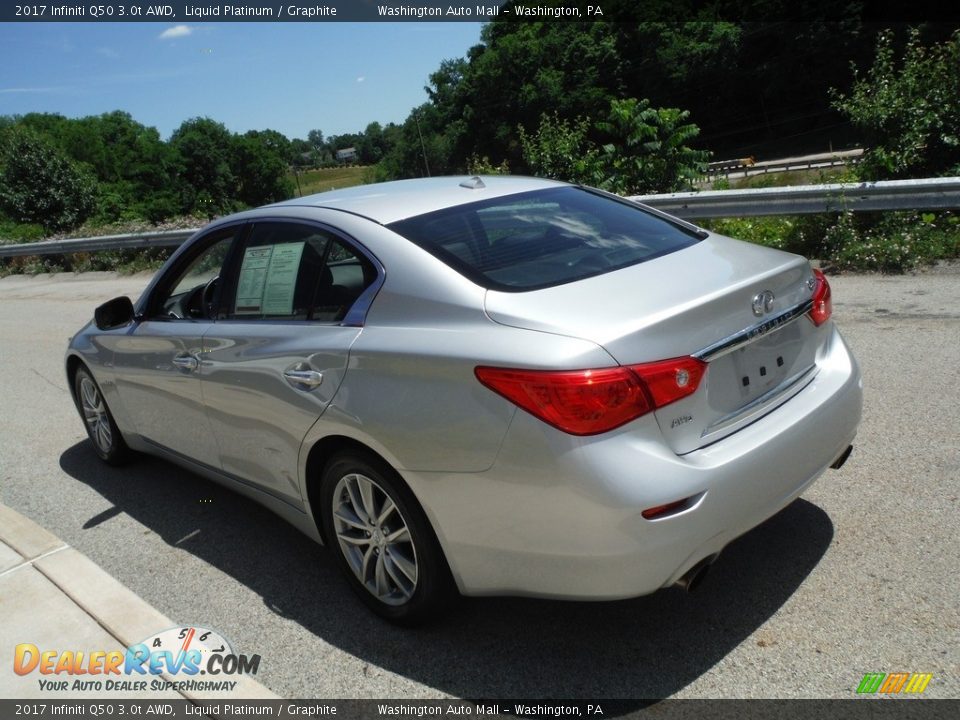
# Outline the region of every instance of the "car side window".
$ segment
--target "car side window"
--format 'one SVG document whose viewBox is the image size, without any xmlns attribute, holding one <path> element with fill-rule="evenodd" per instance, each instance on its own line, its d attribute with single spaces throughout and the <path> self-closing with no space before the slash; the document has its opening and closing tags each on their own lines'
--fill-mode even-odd
<svg viewBox="0 0 960 720">
<path fill-rule="evenodd" d="M 312 225 L 289 222 L 263 222 L 255 225 L 238 252 L 232 293 L 224 317 L 231 320 L 289 320 L 338 322 L 344 318 L 353 303 L 377 275 L 367 259 L 331 233 Z"/>
<path fill-rule="evenodd" d="M 187 261 L 184 265 L 159 287 L 152 303 L 151 315 L 176 320 L 192 320 L 215 317 L 220 285 L 220 276 L 236 232 L 236 228 L 230 228 L 211 237 L 203 250 Z"/>
</svg>

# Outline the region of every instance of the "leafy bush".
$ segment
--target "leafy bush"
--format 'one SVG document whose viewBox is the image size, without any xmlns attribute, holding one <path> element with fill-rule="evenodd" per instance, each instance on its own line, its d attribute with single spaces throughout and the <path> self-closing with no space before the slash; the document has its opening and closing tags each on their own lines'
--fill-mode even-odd
<svg viewBox="0 0 960 720">
<path fill-rule="evenodd" d="M 167 219 L 176 215 L 179 210 L 179 199 L 174 192 L 168 190 L 155 192 L 138 204 L 136 214 L 146 219 L 156 225 Z"/>
<path fill-rule="evenodd" d="M 545 114 L 541 116 L 539 125 L 534 133 L 529 133 L 521 126 L 517 126 L 524 160 L 534 174 L 538 176 L 591 185 L 598 185 L 600 172 L 598 163 L 599 151 L 588 138 L 591 123 L 589 119 L 581 118 L 571 121 L 559 118 L 557 114 Z"/>
<path fill-rule="evenodd" d="M 140 250 L 123 250 L 92 253 L 74 253 L 59 257 L 59 261 L 66 270 L 76 272 L 103 271 L 116 271 L 122 274 L 131 274 L 142 271 L 158 269 L 173 252 L 173 248 L 149 248 Z"/>
<path fill-rule="evenodd" d="M 957 257 L 960 252 L 960 227 L 957 216 L 947 214 L 937 217 L 931 213 L 921 215 L 915 212 L 891 213 L 872 223 L 846 215 L 842 216 L 826 239 L 831 252 L 828 260 L 839 269 L 866 270 L 888 273 L 898 273 L 945 258 Z"/>
<path fill-rule="evenodd" d="M 899 273 L 943 259 L 960 257 L 960 218 L 951 212 L 925 213 L 911 211 L 879 214 L 814 215 L 797 217 L 735 218 L 706 221 L 705 225 L 718 233 L 818 259 L 826 266 L 841 270 Z"/>
<path fill-rule="evenodd" d="M 714 220 L 706 224 L 715 232 L 731 237 L 786 251 L 796 229 L 797 219 L 790 217 L 765 217 L 763 218 L 727 218 Z"/>
<path fill-rule="evenodd" d="M 24 274 L 33 275 L 42 273 L 69 272 L 114 271 L 125 274 L 157 270 L 173 252 L 173 248 L 149 248 L 147 249 L 74 253 L 63 255 L 37 256 L 22 256 L 0 259 L 0 277 L 12 274 Z"/>
<path fill-rule="evenodd" d="M 622 195 L 678 191 L 687 187 L 706 172 L 709 152 L 691 148 L 688 144 L 699 135 L 699 128 L 689 121 L 690 112 L 674 108 L 652 108 L 648 100 L 627 99 L 612 100 L 607 121 L 596 124 L 608 139 L 603 148 L 603 179 L 600 187 Z"/>
<path fill-rule="evenodd" d="M 494 165 L 487 156 L 479 157 L 475 154 L 467 157 L 467 174 L 472 175 L 509 175 L 510 171 L 508 163 L 505 159 L 498 165 Z"/>
<path fill-rule="evenodd" d="M 894 32 L 887 30 L 879 36 L 874 63 L 865 75 L 855 71 L 855 81 L 850 94 L 834 93 L 834 106 L 849 118 L 852 123 L 861 133 L 868 146 L 859 169 L 863 178 L 869 180 L 959 174 L 960 170 L 960 30 L 949 41 L 927 47 L 921 44 L 919 30 L 911 30 L 901 63 L 895 59 Z"/>
<path fill-rule="evenodd" d="M 706 172 L 709 152 L 693 149 L 688 145 L 699 133 L 697 126 L 687 122 L 690 113 L 674 108 L 652 108 L 649 101 L 627 98 L 611 100 L 607 117 L 597 123 L 583 117 L 571 122 L 549 114 L 542 115 L 537 130 L 531 134 L 522 127 L 518 128 L 524 161 L 536 175 L 596 186 L 623 195 L 657 192 L 671 192 L 685 188 Z M 592 141 L 591 134 L 603 139 L 600 146 Z"/>
<path fill-rule="evenodd" d="M 0 218 L 0 244 L 9 243 L 27 243 L 41 240 L 46 235 L 44 228 L 39 224 L 19 223 L 9 220 Z"/>
<path fill-rule="evenodd" d="M 81 224 L 94 211 L 96 199 L 96 181 L 91 175 L 55 147 L 26 128 L 14 127 L 6 132 L 0 155 L 0 206 L 8 216 L 19 222 L 38 224 L 51 231 L 73 228 Z"/>
</svg>

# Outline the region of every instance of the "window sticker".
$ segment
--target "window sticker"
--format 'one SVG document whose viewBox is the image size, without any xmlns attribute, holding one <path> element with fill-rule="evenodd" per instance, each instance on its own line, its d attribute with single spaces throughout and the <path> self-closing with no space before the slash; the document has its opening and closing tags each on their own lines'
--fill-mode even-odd
<svg viewBox="0 0 960 720">
<path fill-rule="evenodd" d="M 263 295 L 262 312 L 266 315 L 292 315 L 294 292 L 305 242 L 275 245 L 267 272 L 266 286 Z"/>
<path fill-rule="evenodd" d="M 245 251 L 240 271 L 235 312 L 238 315 L 292 315 L 294 292 L 305 242 L 277 245 L 248 247 Z"/>
<path fill-rule="evenodd" d="M 236 307 L 236 314 L 260 314 L 265 283 L 270 260 L 274 250 L 274 246 L 259 246 L 246 248 L 240 272 L 237 294 Z"/>
</svg>

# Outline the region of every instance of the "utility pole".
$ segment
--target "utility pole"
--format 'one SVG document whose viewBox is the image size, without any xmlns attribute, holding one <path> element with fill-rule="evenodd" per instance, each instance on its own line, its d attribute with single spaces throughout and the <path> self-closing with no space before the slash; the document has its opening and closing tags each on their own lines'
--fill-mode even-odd
<svg viewBox="0 0 960 720">
<path fill-rule="evenodd" d="M 423 139 L 419 121 L 419 114 L 418 110 L 414 110 L 414 116 L 418 132 L 424 162 L 426 170 L 427 177 L 431 177 L 424 141 Z"/>
</svg>

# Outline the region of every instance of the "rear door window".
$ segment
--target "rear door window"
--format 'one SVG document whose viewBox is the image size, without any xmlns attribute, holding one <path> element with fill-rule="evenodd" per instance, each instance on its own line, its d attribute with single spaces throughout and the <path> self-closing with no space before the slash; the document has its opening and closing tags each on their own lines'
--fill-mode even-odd
<svg viewBox="0 0 960 720">
<path fill-rule="evenodd" d="M 255 224 L 234 257 L 230 299 L 225 304 L 224 318 L 230 320 L 289 320 L 335 322 L 342 320 L 353 303 L 377 275 L 368 260 L 332 233 L 313 225 L 290 222 L 263 222 Z"/>
</svg>

